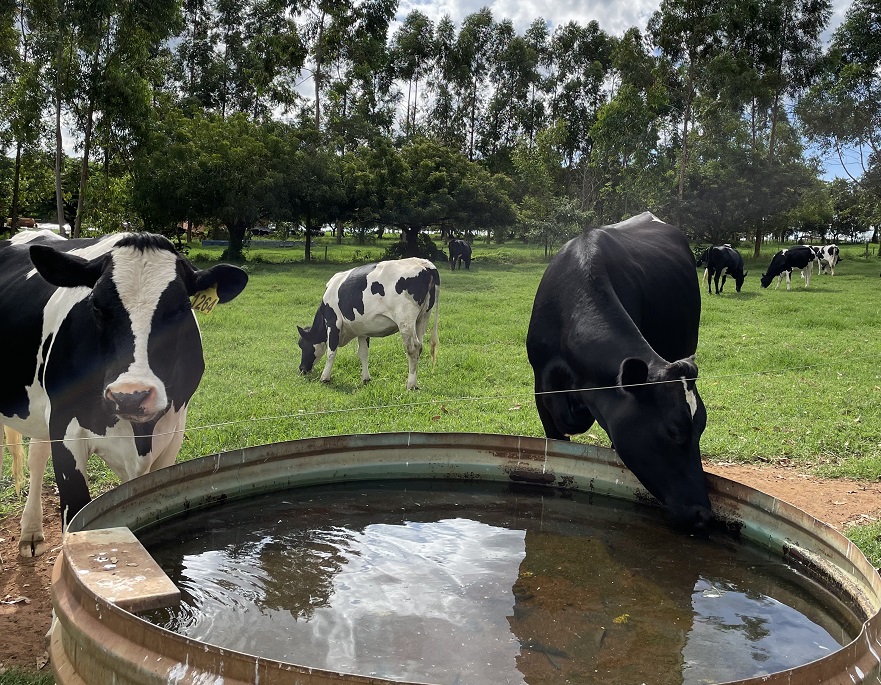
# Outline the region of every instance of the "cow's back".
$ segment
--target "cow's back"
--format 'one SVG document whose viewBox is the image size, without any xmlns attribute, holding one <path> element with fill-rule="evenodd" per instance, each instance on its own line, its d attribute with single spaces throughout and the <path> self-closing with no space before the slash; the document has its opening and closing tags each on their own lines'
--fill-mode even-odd
<svg viewBox="0 0 881 685">
<path fill-rule="evenodd" d="M 543 331 L 577 331 L 577 346 L 595 343 L 606 344 L 605 336 L 614 331 L 623 352 L 626 346 L 638 345 L 639 341 L 630 340 L 633 325 L 658 355 L 667 360 L 681 359 L 694 353 L 697 346 L 701 302 L 693 255 L 685 237 L 679 229 L 656 219 L 648 212 L 630 220 L 606 227 L 588 229 L 565 245 L 551 262 L 539 287 L 533 312 L 533 319 L 547 318 L 543 324 L 530 326 L 538 336 Z M 602 325 L 583 325 L 589 321 Z"/>
<path fill-rule="evenodd" d="M 29 244 L 14 244 L 4 240 L 0 244 L 0 319 L 3 323 L 3 333 L 0 337 L 0 359 L 15 361 L 4 366 L 4 381 L 0 386 L 0 414 L 11 415 L 27 415 L 29 404 L 26 387 L 33 383 L 37 369 L 38 351 L 42 341 L 43 313 L 46 305 L 55 288 L 33 272 L 34 268 L 29 256 Z"/>
</svg>

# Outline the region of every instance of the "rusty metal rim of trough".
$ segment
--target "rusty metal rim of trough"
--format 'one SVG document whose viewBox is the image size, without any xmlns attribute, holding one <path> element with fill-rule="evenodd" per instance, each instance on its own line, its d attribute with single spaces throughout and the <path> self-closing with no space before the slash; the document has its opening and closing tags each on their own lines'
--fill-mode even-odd
<svg viewBox="0 0 881 685">
<path fill-rule="evenodd" d="M 597 446 L 510 435 L 453 433 L 381 433 L 311 438 L 251 447 L 193 459 L 125 483 L 89 503 L 70 523 L 69 532 L 124 526 L 136 531 L 185 512 L 270 491 L 345 480 L 352 481 L 385 478 L 438 478 L 508 480 L 586 491 L 631 500 L 652 499 L 611 450 Z M 52 599 L 56 614 L 49 650 L 59 685 L 97 682 L 85 674 L 110 673 L 120 683 L 166 683 L 211 682 L 221 673 L 224 685 L 240 683 L 385 683 L 401 682 L 316 669 L 227 650 L 187 638 L 144 621 L 90 590 L 67 563 L 68 547 L 64 545 L 53 570 Z M 867 682 L 870 674 L 875 681 L 881 668 L 881 578 L 859 549 L 836 530 L 786 502 L 722 477 L 706 474 L 715 514 L 739 530 L 741 536 L 791 559 L 854 607 L 863 625 L 857 638 L 829 656 L 789 670 L 739 681 L 744 684 Z"/>
</svg>

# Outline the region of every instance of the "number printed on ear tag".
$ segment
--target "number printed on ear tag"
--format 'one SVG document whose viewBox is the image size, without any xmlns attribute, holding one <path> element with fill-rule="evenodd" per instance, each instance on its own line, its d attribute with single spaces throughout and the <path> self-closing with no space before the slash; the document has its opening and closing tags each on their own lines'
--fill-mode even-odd
<svg viewBox="0 0 881 685">
<path fill-rule="evenodd" d="M 214 308 L 219 302 L 216 285 L 201 291 L 193 295 L 191 300 L 192 304 L 192 309 L 201 313 L 208 314 L 212 312 Z"/>
</svg>

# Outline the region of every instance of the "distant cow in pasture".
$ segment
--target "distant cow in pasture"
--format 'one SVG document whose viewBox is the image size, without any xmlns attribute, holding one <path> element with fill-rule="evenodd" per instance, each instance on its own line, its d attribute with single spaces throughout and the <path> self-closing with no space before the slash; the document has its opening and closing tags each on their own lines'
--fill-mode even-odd
<svg viewBox="0 0 881 685">
<path fill-rule="evenodd" d="M 748 272 L 744 271 L 744 264 L 742 256 L 728 244 L 708 248 L 701 256 L 699 261 L 706 264 L 705 276 L 708 284 L 708 291 L 712 294 L 712 285 L 714 281 L 716 294 L 721 294 L 726 280 L 729 275 L 733 278 L 738 293 L 741 289 Z"/>
<path fill-rule="evenodd" d="M 457 267 L 461 268 L 463 261 L 466 269 L 470 269 L 472 250 L 471 245 L 464 240 L 458 239 L 453 239 L 448 243 L 449 259 L 451 270 L 455 270 Z"/>
<path fill-rule="evenodd" d="M 408 390 L 416 390 L 418 362 L 422 352 L 424 335 L 433 309 L 434 323 L 430 339 L 431 360 L 435 363 L 438 340 L 438 302 L 440 290 L 439 272 L 432 262 L 417 257 L 369 264 L 336 274 L 328 281 L 325 292 L 312 324 L 306 328 L 297 327 L 300 336 L 298 343 L 302 353 L 299 371 L 305 375 L 327 351 L 327 358 L 320 380 L 326 383 L 330 381 L 333 363 L 338 349 L 354 339 L 358 338 L 358 354 L 361 362 L 363 383 L 369 382 L 368 355 L 370 338 L 387 336 L 400 331 L 409 362 L 409 372 L 406 384 Z"/>
<path fill-rule="evenodd" d="M 586 432 L 595 421 L 607 432 L 621 460 L 682 525 L 702 527 L 712 516 L 700 455 L 700 438 L 706 426 L 707 414 L 696 387 L 698 371 L 695 361 L 702 297 L 694 271 L 695 260 L 683 232 L 646 212 L 620 223 L 586 230 L 563 246 L 552 259 L 537 289 L 526 341 L 527 353 L 534 372 L 536 407 L 547 437 L 568 441 L 569 436 Z"/>
<path fill-rule="evenodd" d="M 812 247 L 817 255 L 819 263 L 819 269 L 818 273 L 823 274 L 828 270 L 831 275 L 834 276 L 834 269 L 840 260 L 840 250 L 838 246 L 834 244 L 830 244 L 822 247 Z"/>
<path fill-rule="evenodd" d="M 778 280 L 775 289 L 779 287 L 781 279 L 786 277 L 787 291 L 791 290 L 791 273 L 794 268 L 800 270 L 805 281 L 805 289 L 809 286 L 810 281 L 814 266 L 818 263 L 817 255 L 812 247 L 801 245 L 797 245 L 779 251 L 773 256 L 768 268 L 761 278 L 761 286 L 766 289 L 776 277 Z"/>
<path fill-rule="evenodd" d="M 51 455 L 58 489 L 63 526 L 90 500 L 86 467 L 90 455 L 97 453 L 123 482 L 174 462 L 182 441 L 188 403 L 200 382 L 204 367 L 201 337 L 189 298 L 209 291 L 221 304 L 235 298 L 247 284 L 247 274 L 237 267 L 222 264 L 200 271 L 176 252 L 170 241 L 160 235 L 124 233 L 93 239 L 68 240 L 38 232 L 0 242 L 0 321 L 6 334 L 0 337 L 0 357 L 5 361 L 4 380 L 0 387 L 0 423 L 29 437 L 29 491 L 21 521 L 20 554 L 34 557 L 45 551 L 41 498 L 43 476 Z"/>
</svg>

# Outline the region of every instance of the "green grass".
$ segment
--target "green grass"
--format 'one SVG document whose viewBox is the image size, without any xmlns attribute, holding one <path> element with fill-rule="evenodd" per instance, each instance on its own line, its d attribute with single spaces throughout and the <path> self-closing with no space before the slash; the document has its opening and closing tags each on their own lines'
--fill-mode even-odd
<svg viewBox="0 0 881 685">
<path fill-rule="evenodd" d="M 47 668 L 47 672 L 43 671 L 39 672 L 35 671 L 29 671 L 16 668 L 12 668 L 0 673 L 0 685 L 51 685 L 55 682 L 53 673 Z"/>
<path fill-rule="evenodd" d="M 307 377 L 299 376 L 296 325 L 310 324 L 328 277 L 368 251 L 376 260 L 385 246 L 336 246 L 331 239 L 320 239 L 313 253 L 321 261 L 276 263 L 272 253 L 251 249 L 250 284 L 239 298 L 200 319 L 208 369 L 191 405 L 181 459 L 269 442 L 323 435 L 396 431 L 480 432 L 543 435 L 532 397 L 533 380 L 524 345 L 534 294 L 547 263 L 536 246 L 475 244 L 472 270 L 451 272 L 441 264 L 440 343 L 437 367 L 432 369 L 427 353 L 420 363 L 418 392 L 405 391 L 406 359 L 399 335 L 370 341 L 371 383 L 362 387 L 355 342 L 338 352 L 331 385 L 318 383 L 321 365 Z M 742 292 L 737 294 L 730 279 L 722 296 L 710 295 L 702 285 L 703 305 L 698 361 L 701 377 L 698 385 L 710 418 L 701 444 L 706 460 L 790 463 L 815 475 L 877 480 L 881 475 L 881 376 L 877 362 L 881 356 L 881 259 L 862 256 L 863 246 L 846 246 L 836 277 L 815 275 L 808 290 L 796 274 L 792 291 L 759 288 L 759 279 L 776 247 L 767 245 L 761 260 L 747 260 L 748 276 Z M 96 492 L 116 483 L 96 457 L 89 465 Z M 9 487 L 0 492 L 0 515 L 18 512 L 22 503 Z M 608 445 L 606 435 L 596 426 L 580 440 Z M 864 550 L 881 558 L 881 544 L 874 551 L 868 534 Z M 324 243 L 328 243 L 328 261 L 324 262 Z"/>
</svg>

